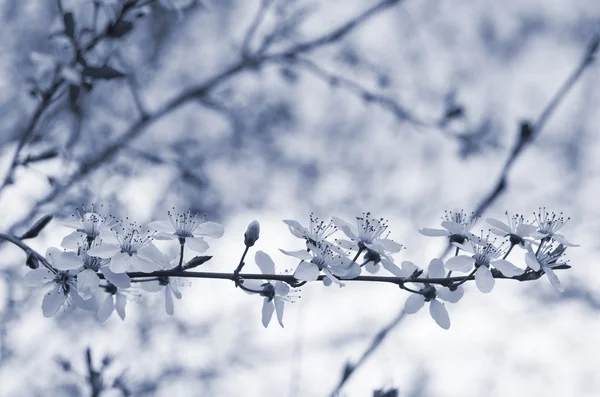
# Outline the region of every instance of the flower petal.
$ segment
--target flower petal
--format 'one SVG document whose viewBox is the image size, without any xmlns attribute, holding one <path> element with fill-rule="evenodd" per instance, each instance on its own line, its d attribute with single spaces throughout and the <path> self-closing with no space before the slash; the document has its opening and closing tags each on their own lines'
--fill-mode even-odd
<svg viewBox="0 0 600 397">
<path fill-rule="evenodd" d="M 182 295 L 178 288 L 176 283 L 173 278 L 170 278 L 169 281 L 167 288 L 170 288 L 174 296 L 178 299 L 182 299 Z"/>
<path fill-rule="evenodd" d="M 61 251 L 55 248 L 49 248 L 46 254 L 53 267 L 59 270 L 68 270 L 77 269 L 83 266 L 83 263 L 80 257 L 79 257 L 73 252 L 69 252 Z"/>
<path fill-rule="evenodd" d="M 563 286 L 561 285 L 560 281 L 552 269 L 548 267 L 544 267 L 544 270 L 547 276 L 551 283 L 559 292 L 563 292 L 564 290 Z"/>
<path fill-rule="evenodd" d="M 257 265 L 263 274 L 275 274 L 275 264 L 269 255 L 263 251 L 258 250 L 255 255 L 255 261 Z"/>
<path fill-rule="evenodd" d="M 288 251 L 281 249 L 279 250 L 286 255 L 290 256 L 306 261 L 310 261 L 313 257 L 308 251 L 304 250 L 292 251 Z"/>
<path fill-rule="evenodd" d="M 172 234 L 174 233 L 175 229 L 173 225 L 170 221 L 153 221 L 148 224 L 148 228 L 155 230 L 159 232 L 171 233 Z"/>
<path fill-rule="evenodd" d="M 173 240 L 178 238 L 173 232 L 169 233 L 165 232 L 158 232 L 151 237 L 156 240 Z"/>
<path fill-rule="evenodd" d="M 284 327 L 283 322 L 284 306 L 284 302 L 281 298 L 277 297 L 276 296 L 273 300 L 277 317 L 279 323 L 282 328 Z"/>
<path fill-rule="evenodd" d="M 117 293 L 116 296 L 116 302 L 115 307 L 118 314 L 121 319 L 124 320 L 126 315 L 125 311 L 126 301 L 126 296 L 121 293 Z"/>
<path fill-rule="evenodd" d="M 318 266 L 310 262 L 302 261 L 298 266 L 294 273 L 294 277 L 300 280 L 305 281 L 313 281 L 317 280 L 320 273 Z"/>
<path fill-rule="evenodd" d="M 349 250 L 356 250 L 358 247 L 357 243 L 354 242 L 349 240 L 341 239 L 336 239 L 336 242 L 338 246 L 344 249 Z"/>
<path fill-rule="evenodd" d="M 174 314 L 174 303 L 172 295 L 171 290 L 170 288 L 165 288 L 165 306 L 166 312 L 169 316 Z"/>
<path fill-rule="evenodd" d="M 463 272 L 470 272 L 475 264 L 475 259 L 469 256 L 463 255 L 458 255 L 448 259 L 445 264 L 445 268 L 449 270 Z"/>
<path fill-rule="evenodd" d="M 53 272 L 48 269 L 44 268 L 39 268 L 34 270 L 29 271 L 23 278 L 23 283 L 28 286 L 33 287 L 37 287 L 45 284 L 53 280 L 55 276 Z"/>
<path fill-rule="evenodd" d="M 392 240 L 386 239 L 380 239 L 375 242 L 380 245 L 387 251 L 394 253 L 400 252 L 402 250 L 403 246 L 403 245 L 396 242 Z"/>
<path fill-rule="evenodd" d="M 139 249 L 137 253 L 141 258 L 160 264 L 165 268 L 170 268 L 168 260 L 162 252 L 152 243 L 150 243 Z"/>
<path fill-rule="evenodd" d="M 206 252 L 209 248 L 209 244 L 201 237 L 191 237 L 186 238 L 186 246 L 194 251 L 198 253 L 202 253 Z"/>
<path fill-rule="evenodd" d="M 102 302 L 96 315 L 99 321 L 101 322 L 105 322 L 112 313 L 114 309 L 113 295 L 111 294 L 107 294 L 107 295 L 103 302 Z"/>
<path fill-rule="evenodd" d="M 307 229 L 303 227 L 300 223 L 294 220 L 283 220 L 283 222 L 287 224 L 291 233 L 296 237 L 304 239 L 307 234 L 309 233 Z"/>
<path fill-rule="evenodd" d="M 464 225 L 458 223 L 453 221 L 443 221 L 441 224 L 442 228 L 443 227 L 453 234 L 463 234 L 464 232 Z"/>
<path fill-rule="evenodd" d="M 328 268 L 324 268 L 323 271 L 325 278 L 327 278 L 332 282 L 337 284 L 341 287 L 343 287 L 346 285 L 338 279 Z"/>
<path fill-rule="evenodd" d="M 488 218 L 487 217 L 486 222 L 491 225 L 495 228 L 499 229 L 504 232 L 504 235 L 512 233 L 510 226 L 509 226 L 503 222 L 500 221 L 492 218 Z"/>
<path fill-rule="evenodd" d="M 429 312 L 431 316 L 440 327 L 446 330 L 450 328 L 450 321 L 449 316 L 444 304 L 440 302 L 433 298 L 430 302 Z"/>
<path fill-rule="evenodd" d="M 434 237 L 449 236 L 450 234 L 447 230 L 437 229 L 426 228 L 422 228 L 418 230 L 420 234 L 430 237 Z"/>
<path fill-rule="evenodd" d="M 405 278 L 406 277 L 408 277 L 412 275 L 413 273 L 419 269 L 413 262 L 409 261 L 403 261 L 401 264 L 402 271 L 403 270 L 406 274 Z"/>
<path fill-rule="evenodd" d="M 214 238 L 221 238 L 224 234 L 224 227 L 220 224 L 210 221 L 202 223 L 193 231 L 194 235 L 199 235 L 208 236 Z"/>
<path fill-rule="evenodd" d="M 376 263 L 372 261 L 369 261 L 364 267 L 369 273 L 374 274 L 378 272 L 380 268 L 380 267 L 379 263 Z"/>
<path fill-rule="evenodd" d="M 95 294 L 99 287 L 100 279 L 96 273 L 96 272 L 90 269 L 86 269 L 77 274 L 77 289 L 82 298 L 86 299 L 90 298 Z"/>
<path fill-rule="evenodd" d="M 430 261 L 430 263 L 428 267 L 428 274 L 430 278 L 444 278 L 446 273 L 445 270 L 443 262 L 439 259 L 435 258 Z"/>
<path fill-rule="evenodd" d="M 352 240 L 357 240 L 358 238 L 352 225 L 351 225 L 347 222 L 339 218 L 334 216 L 332 220 L 335 226 L 343 232 L 348 237 Z"/>
<path fill-rule="evenodd" d="M 112 257 L 109 266 L 110 270 L 116 273 L 123 273 L 129 270 L 131 267 L 132 262 L 130 254 L 119 252 Z"/>
<path fill-rule="evenodd" d="M 554 234 L 552 237 L 558 242 L 563 245 L 569 247 L 579 247 L 580 245 L 572 243 L 566 240 L 566 239 L 563 235 L 559 234 Z"/>
<path fill-rule="evenodd" d="M 64 291 L 61 285 L 56 284 L 52 290 L 45 294 L 42 304 L 42 309 L 44 317 L 48 318 L 54 316 L 65 302 L 66 298 Z"/>
<path fill-rule="evenodd" d="M 540 269 L 540 265 L 534 253 L 531 251 L 532 252 L 527 252 L 525 255 L 525 261 L 528 267 L 535 271 L 539 271 Z"/>
<path fill-rule="evenodd" d="M 119 288 L 129 288 L 131 285 L 131 281 L 129 277 L 126 273 L 115 273 L 111 271 L 108 265 L 101 267 L 101 270 L 105 277 L 108 282 Z"/>
<path fill-rule="evenodd" d="M 538 230 L 535 226 L 527 224 L 522 224 L 517 226 L 516 231 L 517 234 L 522 237 L 528 237 L 533 233 L 534 233 Z"/>
<path fill-rule="evenodd" d="M 81 247 L 85 234 L 81 232 L 75 231 L 64 237 L 60 245 L 64 248 L 67 249 L 76 250 Z"/>
<path fill-rule="evenodd" d="M 495 284 L 495 280 L 492 275 L 488 267 L 484 266 L 480 266 L 477 270 L 475 274 L 475 282 L 477 287 L 481 292 L 486 293 L 491 292 Z"/>
<path fill-rule="evenodd" d="M 134 256 L 130 256 L 131 270 L 138 271 L 146 273 L 150 273 L 155 271 L 163 269 L 157 264 L 137 254 L 132 255 Z"/>
<path fill-rule="evenodd" d="M 417 312 L 424 306 L 425 300 L 424 296 L 420 294 L 411 294 L 407 299 L 404 306 L 404 312 L 408 314 L 413 314 Z"/>
<path fill-rule="evenodd" d="M 265 328 L 267 328 L 269 324 L 273 314 L 273 313 L 275 309 L 274 304 L 271 300 L 270 302 L 266 296 L 263 301 L 262 314 L 262 323 Z"/>
<path fill-rule="evenodd" d="M 92 256 L 96 256 L 105 259 L 110 258 L 121 251 L 120 246 L 116 244 L 101 244 L 91 248 L 87 251 L 88 255 Z"/>
<path fill-rule="evenodd" d="M 507 260 L 500 259 L 492 262 L 491 264 L 494 268 L 498 269 L 504 276 L 511 277 L 523 274 L 524 270 L 517 267 Z"/>
<path fill-rule="evenodd" d="M 275 281 L 274 285 L 276 293 L 281 296 L 287 296 L 290 291 L 290 286 L 287 284 L 283 282 L 278 280 L 279 281 Z"/>
<path fill-rule="evenodd" d="M 436 295 L 441 299 L 448 302 L 453 303 L 457 303 L 464 295 L 464 289 L 459 285 L 456 290 L 452 291 L 446 287 L 441 287 L 436 290 Z"/>
</svg>

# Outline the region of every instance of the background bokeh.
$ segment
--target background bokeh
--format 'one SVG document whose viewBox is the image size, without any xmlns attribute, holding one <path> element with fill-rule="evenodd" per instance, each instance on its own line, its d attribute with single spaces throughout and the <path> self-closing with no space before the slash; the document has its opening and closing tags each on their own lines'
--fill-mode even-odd
<svg viewBox="0 0 600 397">
<path fill-rule="evenodd" d="M 81 204 L 105 204 L 117 218 L 131 217 L 142 223 L 165 218 L 169 208 L 191 209 L 225 225 L 225 237 L 210 241 L 213 259 L 202 267 L 208 271 L 233 272 L 243 250 L 243 233 L 254 218 L 261 223 L 261 236 L 255 247 L 271 254 L 280 270 L 293 269 L 296 263 L 278 249 L 302 250 L 302 242 L 291 235 L 281 219 L 295 219 L 306 225 L 310 211 L 324 218 L 334 215 L 350 221 L 365 210 L 388 219 L 392 238 L 408 247 L 395 257 L 425 266 L 444 249 L 444 240 L 418 235 L 418 227 L 437 227 L 445 209 L 474 209 L 493 187 L 519 134 L 519 122 L 536 119 L 579 62 L 600 24 L 600 2 L 581 0 L 474 1 L 406 0 L 375 14 L 338 40 L 303 54 L 296 62 L 270 61 L 223 80 L 203 97 L 155 119 L 136 138 L 120 144 L 115 155 L 47 202 L 37 203 L 115 141 L 139 118 L 130 86 L 121 79 L 95 82 L 93 89 L 74 102 L 61 98 L 45 112 L 21 157 L 56 148 L 58 157 L 17 168 L 13 183 L 0 193 L 0 230 L 18 234 L 43 213 L 66 219 Z M 294 304 L 286 305 L 283 330 L 274 322 L 265 330 L 260 321 L 261 298 L 245 294 L 228 281 L 198 280 L 187 282 L 172 318 L 164 313 L 163 295 L 141 294 L 128 304 L 125 322 L 114 316 L 103 325 L 82 311 L 45 320 L 40 309 L 43 291 L 22 286 L 25 254 L 2 243 L 0 259 L 0 396 L 85 396 L 90 394 L 77 372 L 85 373 L 84 349 L 90 345 L 98 365 L 104 355 L 115 357 L 106 374 L 107 381 L 123 372 L 135 396 L 327 396 L 338 382 L 345 363 L 357 359 L 378 331 L 399 314 L 407 294 L 391 285 L 349 283 L 343 288 L 307 284 Z M 368 396 L 381 387 L 397 387 L 401 396 L 600 396 L 600 342 L 599 244 L 600 144 L 596 128 L 600 123 L 600 68 L 591 64 L 533 141 L 514 162 L 505 191 L 484 215 L 502 219 L 505 210 L 529 215 L 541 205 L 572 218 L 563 232 L 582 247 L 567 250 L 572 270 L 559 272 L 566 291 L 559 295 L 545 278 L 529 283 L 498 281 L 492 294 L 484 295 L 468 282 L 464 300 L 448 307 L 453 326 L 447 331 L 438 328 L 426 311 L 404 318 L 344 387 L 342 396 Z M 187 88 L 203 83 L 239 60 L 244 37 L 259 7 L 259 1 L 224 0 L 174 1 L 154 3 L 128 36 L 103 43 L 91 59 L 106 60 L 128 74 L 146 109 L 151 114 Z M 32 51 L 66 57 L 60 34 L 61 19 L 54 1 L 4 0 L 0 2 L 0 170 L 8 170 L 22 132 L 39 100 L 31 97 Z M 344 0 L 328 1 L 275 0 L 250 44 L 254 51 L 283 17 L 293 23 L 270 48 L 274 53 L 323 35 L 374 5 L 374 1 Z M 43 252 L 71 231 L 54 222 L 30 245 Z M 93 1 L 63 0 L 81 24 L 91 19 Z M 56 362 L 58 356 L 70 361 L 75 371 L 64 372 Z M 458 105 L 464 114 L 450 120 L 443 116 Z M 176 252 L 177 243 L 160 245 L 166 251 Z M 246 269 L 258 272 L 251 255 Z M 521 251 L 510 257 L 522 264 Z"/>
</svg>

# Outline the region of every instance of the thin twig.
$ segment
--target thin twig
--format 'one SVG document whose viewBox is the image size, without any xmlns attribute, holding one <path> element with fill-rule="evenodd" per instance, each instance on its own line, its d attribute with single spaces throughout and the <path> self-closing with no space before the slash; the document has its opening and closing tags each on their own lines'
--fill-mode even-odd
<svg viewBox="0 0 600 397">
<path fill-rule="evenodd" d="M 241 49 L 243 57 L 248 57 L 251 53 L 251 44 L 253 39 L 256 32 L 263 20 L 269 7 L 273 2 L 273 0 L 261 0 L 261 3 L 252 22 L 249 27 L 245 36 L 243 42 Z"/>
</svg>

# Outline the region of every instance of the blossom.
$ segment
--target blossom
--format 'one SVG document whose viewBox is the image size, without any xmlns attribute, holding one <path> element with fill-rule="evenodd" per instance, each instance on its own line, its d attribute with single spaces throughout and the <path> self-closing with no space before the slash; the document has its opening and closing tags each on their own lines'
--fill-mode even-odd
<svg viewBox="0 0 600 397">
<path fill-rule="evenodd" d="M 75 229 L 75 231 L 68 235 L 61 241 L 61 247 L 74 250 L 79 248 L 82 238 L 88 241 L 93 241 L 98 237 L 109 231 L 117 223 L 115 219 L 107 213 L 100 213 L 104 207 L 96 208 L 93 204 L 89 210 L 84 207 L 77 209 L 76 214 L 72 215 L 73 220 L 58 222 L 63 226 Z"/>
<path fill-rule="evenodd" d="M 199 253 L 202 253 L 208 250 L 209 246 L 202 236 L 208 236 L 214 238 L 219 238 L 223 236 L 224 232 L 223 226 L 217 223 L 208 221 L 190 211 L 183 213 L 168 212 L 169 221 L 154 221 L 149 223 L 149 227 L 159 232 L 154 237 L 159 240 L 166 240 L 179 239 L 181 244 L 186 244 L 191 249 Z"/>
<path fill-rule="evenodd" d="M 106 295 L 99 307 L 96 315 L 99 321 L 105 322 L 115 310 L 121 319 L 124 320 L 126 315 L 125 308 L 127 301 L 127 295 L 128 291 L 124 288 L 120 288 L 110 283 L 109 285 L 104 287 L 106 291 Z"/>
<path fill-rule="evenodd" d="M 109 269 L 110 259 L 105 259 L 98 257 L 89 255 L 88 250 L 100 245 L 97 241 L 90 245 L 83 244 L 79 249 L 78 257 L 82 268 L 77 277 L 77 282 L 78 290 L 81 296 L 86 299 L 94 295 L 98 290 L 100 283 L 100 278 L 98 272 L 102 273 L 105 279 L 113 285 L 120 288 L 126 288 L 130 287 L 131 283 L 129 276 L 125 273 L 115 273 Z"/>
<path fill-rule="evenodd" d="M 294 277 L 303 281 L 313 281 L 317 280 L 322 270 L 328 280 L 323 282 L 329 285 L 332 281 L 341 286 L 345 285 L 338 278 L 352 279 L 360 275 L 361 267 L 355 262 L 348 259 L 338 247 L 326 242 L 322 242 L 317 245 L 307 243 L 309 250 L 291 251 L 279 250 L 285 254 L 302 260 L 294 273 Z"/>
<path fill-rule="evenodd" d="M 544 244 L 537 253 L 534 253 L 530 245 L 528 247 L 528 252 L 526 252 L 525 257 L 526 263 L 528 267 L 535 271 L 543 271 L 547 276 L 552 285 L 561 293 L 564 289 L 553 270 L 556 267 L 564 265 L 564 263 L 557 262 L 564 254 L 567 247 L 563 244 L 559 244 L 557 247 L 553 247 L 552 244 Z"/>
<path fill-rule="evenodd" d="M 532 225 L 524 223 L 524 216 L 516 214 L 511 217 L 507 211 L 505 214 L 507 218 L 507 223 L 491 218 L 485 220 L 492 226 L 491 231 L 493 233 L 500 236 L 509 237 L 510 244 L 524 246 L 525 244 L 526 238 L 531 237 L 532 233 L 536 232 L 536 227 Z"/>
<path fill-rule="evenodd" d="M 507 277 L 513 277 L 521 274 L 525 271 L 517 267 L 503 258 L 509 249 L 503 244 L 499 246 L 495 246 L 493 242 L 489 242 L 489 235 L 485 239 L 471 240 L 469 245 L 464 244 L 462 245 L 455 243 L 456 246 L 473 255 L 458 255 L 447 260 L 445 266 L 448 270 L 463 272 L 470 272 L 475 265 L 475 282 L 478 289 L 482 292 L 487 293 L 491 292 L 495 284 L 495 280 L 491 272 L 490 267 L 494 267 Z"/>
<path fill-rule="evenodd" d="M 566 238 L 561 234 L 557 233 L 571 218 L 564 218 L 561 213 L 557 215 L 555 212 L 548 213 L 545 207 L 540 207 L 538 213 L 534 213 L 534 217 L 537 224 L 537 231 L 531 234 L 533 237 L 542 239 L 548 237 L 552 238 L 561 244 L 568 247 L 575 247 L 580 246 L 567 241 Z"/>
<path fill-rule="evenodd" d="M 446 211 L 445 215 L 442 219 L 441 226 L 445 229 L 437 229 L 423 228 L 419 229 L 419 233 L 426 236 L 433 237 L 445 236 L 449 238 L 450 242 L 456 242 L 461 244 L 468 240 L 472 239 L 474 236 L 470 231 L 475 224 L 478 218 L 474 213 L 468 216 L 462 210 L 459 212 Z"/>
<path fill-rule="evenodd" d="M 29 286 L 33 287 L 51 285 L 52 289 L 44 296 L 42 303 L 42 309 L 44 317 L 51 317 L 55 315 L 62 306 L 66 310 L 71 310 L 77 307 L 87 310 L 93 309 L 93 300 L 85 301 L 78 292 L 77 285 L 77 276 L 80 271 L 80 263 L 75 254 L 70 252 L 62 252 L 55 248 L 49 248 L 46 254 L 47 259 L 53 268 L 38 268 L 27 273 L 24 277 L 24 283 Z"/>
<path fill-rule="evenodd" d="M 144 272 L 151 272 L 157 270 L 155 261 L 160 261 L 162 254 L 152 243 L 153 232 L 148 231 L 143 233 L 136 223 L 125 223 L 121 222 L 121 227 L 117 230 L 113 228 L 113 231 L 118 242 L 117 244 L 101 244 L 89 249 L 87 253 L 92 256 L 96 256 L 103 259 L 110 259 L 109 269 L 116 273 L 122 273 L 132 269 Z"/>
<path fill-rule="evenodd" d="M 283 220 L 283 222 L 287 224 L 291 233 L 295 236 L 302 239 L 311 244 L 316 245 L 323 241 L 326 241 L 327 238 L 337 231 L 337 229 L 332 221 L 326 222 L 317 217 L 316 218 L 312 212 L 309 217 L 309 225 L 307 229 L 298 222 L 294 220 Z"/>
<path fill-rule="evenodd" d="M 424 283 L 424 287 L 419 290 L 419 293 L 414 293 L 406 299 L 404 310 L 406 314 L 413 314 L 419 311 L 423 307 L 426 302 L 429 302 L 429 307 L 430 315 L 439 326 L 444 329 L 449 329 L 451 324 L 447 310 L 444 304 L 438 298 L 447 302 L 456 303 L 461 299 L 464 294 L 462 287 L 458 286 L 455 290 L 451 290 L 447 287 L 433 285 L 428 283 Z M 432 259 L 428 267 L 428 277 L 433 278 L 444 278 L 445 274 L 444 263 L 439 259 Z M 418 269 L 414 264 L 410 263 L 410 265 L 407 264 L 407 269 L 412 268 Z"/>
<path fill-rule="evenodd" d="M 178 278 L 165 276 L 160 276 L 149 280 L 145 280 L 141 282 L 141 288 L 149 292 L 159 292 L 164 289 L 165 295 L 165 308 L 168 315 L 174 315 L 174 305 L 173 296 L 177 299 L 182 299 L 182 295 L 178 286 L 184 284 Z M 156 263 L 161 270 L 170 270 L 176 267 L 179 261 L 179 256 L 178 256 L 171 260 L 159 251 L 160 257 Z"/>
<path fill-rule="evenodd" d="M 387 238 L 388 234 L 382 238 L 388 227 L 387 222 L 382 218 L 377 219 L 372 217 L 370 213 L 368 212 L 357 218 L 356 227 L 337 217 L 333 217 L 333 221 L 336 226 L 345 233 L 350 240 L 337 239 L 336 242 L 339 246 L 345 249 L 360 250 L 366 250 L 365 256 L 366 268 L 369 272 L 374 273 L 378 271 L 380 261 L 385 267 L 394 261 L 389 254 L 399 252 L 404 246 Z"/>
<path fill-rule="evenodd" d="M 283 321 L 284 305 L 285 302 L 291 302 L 290 289 L 289 285 L 279 280 L 273 282 L 264 280 L 242 280 L 243 287 L 255 290 L 264 297 L 262 311 L 262 322 L 264 327 L 267 328 L 275 311 L 280 326 L 284 327 Z M 275 274 L 275 264 L 269 255 L 262 251 L 257 251 L 255 255 L 255 262 L 263 274 L 271 275 Z"/>
</svg>

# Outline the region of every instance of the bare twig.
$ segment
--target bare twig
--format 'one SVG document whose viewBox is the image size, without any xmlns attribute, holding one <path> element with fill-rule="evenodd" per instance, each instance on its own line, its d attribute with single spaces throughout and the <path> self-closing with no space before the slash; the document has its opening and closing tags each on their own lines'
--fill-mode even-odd
<svg viewBox="0 0 600 397">
<path fill-rule="evenodd" d="M 255 35 L 257 30 L 262 22 L 267 11 L 270 6 L 273 2 L 273 0 L 260 0 L 261 3 L 253 20 L 249 27 L 245 36 L 243 42 L 241 49 L 243 57 L 248 57 L 251 53 L 251 47 L 252 41 Z"/>
</svg>

